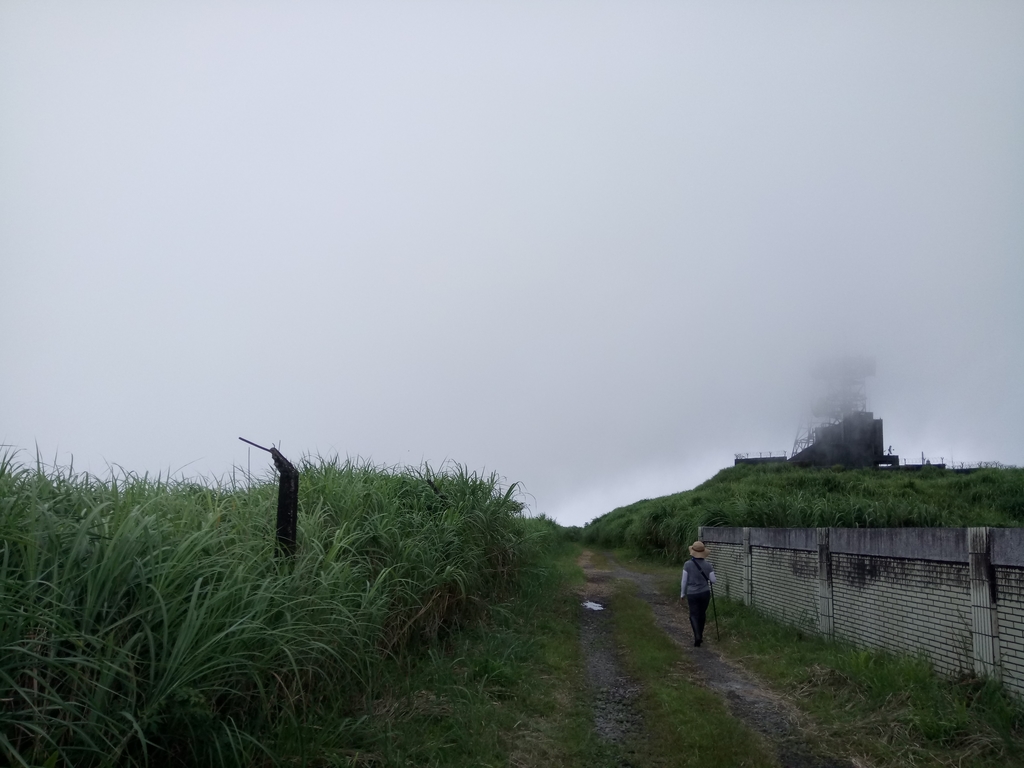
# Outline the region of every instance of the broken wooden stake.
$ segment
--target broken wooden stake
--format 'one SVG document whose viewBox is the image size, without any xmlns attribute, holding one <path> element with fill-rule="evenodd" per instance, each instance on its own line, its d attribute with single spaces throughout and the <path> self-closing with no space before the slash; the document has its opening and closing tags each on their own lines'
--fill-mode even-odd
<svg viewBox="0 0 1024 768">
<path fill-rule="evenodd" d="M 270 453 L 280 476 L 277 515 L 277 550 L 279 555 L 291 556 L 295 553 L 297 542 L 297 513 L 299 474 L 295 466 L 284 457 L 276 447 L 267 448 L 239 436 L 241 441 Z"/>
</svg>

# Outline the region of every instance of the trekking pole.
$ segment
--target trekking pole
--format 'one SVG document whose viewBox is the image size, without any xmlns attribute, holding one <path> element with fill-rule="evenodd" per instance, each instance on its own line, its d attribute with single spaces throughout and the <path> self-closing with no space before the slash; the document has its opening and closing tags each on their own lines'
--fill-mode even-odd
<svg viewBox="0 0 1024 768">
<path fill-rule="evenodd" d="M 719 626 L 717 616 L 717 609 L 715 603 L 713 585 L 709 584 L 711 591 L 711 599 L 715 621 L 716 631 L 716 639 L 720 642 L 720 637 Z"/>
</svg>

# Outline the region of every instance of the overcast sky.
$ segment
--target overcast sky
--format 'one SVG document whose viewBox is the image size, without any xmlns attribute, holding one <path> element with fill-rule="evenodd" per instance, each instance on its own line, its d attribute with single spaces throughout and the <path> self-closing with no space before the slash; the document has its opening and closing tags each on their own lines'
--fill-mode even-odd
<svg viewBox="0 0 1024 768">
<path fill-rule="evenodd" d="M 287 456 L 337 453 L 390 465 L 451 460 L 523 483 L 532 510 L 577 524 L 636 499 L 687 489 L 732 462 L 734 452 L 789 450 L 811 394 L 810 366 L 824 356 L 867 353 L 878 360 L 867 405 L 885 420 L 885 441 L 902 455 L 1024 462 L 1024 2 L 984 2 L 335 2 L 0 2 L 0 442 L 105 476 L 111 464 L 142 472 L 224 476 L 248 457 L 237 436 L 280 445 Z"/>
</svg>

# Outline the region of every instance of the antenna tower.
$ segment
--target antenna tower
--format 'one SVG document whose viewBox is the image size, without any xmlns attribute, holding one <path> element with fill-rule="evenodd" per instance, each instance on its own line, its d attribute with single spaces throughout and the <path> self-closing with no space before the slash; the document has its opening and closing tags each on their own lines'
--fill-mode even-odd
<svg viewBox="0 0 1024 768">
<path fill-rule="evenodd" d="M 814 405 L 808 418 L 797 434 L 791 456 L 796 454 L 814 444 L 816 428 L 840 423 L 847 415 L 866 411 L 866 378 L 875 375 L 875 359 L 867 357 L 844 357 L 825 361 L 814 367 L 811 372 L 812 378 L 823 382 L 824 394 Z"/>
</svg>

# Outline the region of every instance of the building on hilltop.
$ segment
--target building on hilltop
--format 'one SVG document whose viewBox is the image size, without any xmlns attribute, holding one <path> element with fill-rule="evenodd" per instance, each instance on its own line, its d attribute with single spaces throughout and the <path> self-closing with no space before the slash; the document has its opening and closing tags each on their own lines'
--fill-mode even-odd
<svg viewBox="0 0 1024 768">
<path fill-rule="evenodd" d="M 790 457 L 766 456 L 752 457 L 737 455 L 735 464 L 756 464 L 786 461 L 806 466 L 827 466 L 840 465 L 850 468 L 856 468 L 899 465 L 899 457 L 884 449 L 882 419 L 876 419 L 866 408 L 866 378 L 875 374 L 875 360 L 867 357 L 849 357 L 827 361 L 815 367 L 811 376 L 824 383 L 824 395 L 815 405 L 808 420 L 798 433 Z"/>
<path fill-rule="evenodd" d="M 789 458 L 789 462 L 813 466 L 827 466 L 840 465 L 850 468 L 877 467 L 883 465 L 899 465 L 899 456 L 885 452 L 882 419 L 876 419 L 871 412 L 864 411 L 848 414 L 838 422 L 815 427 L 810 444 Z"/>
</svg>

